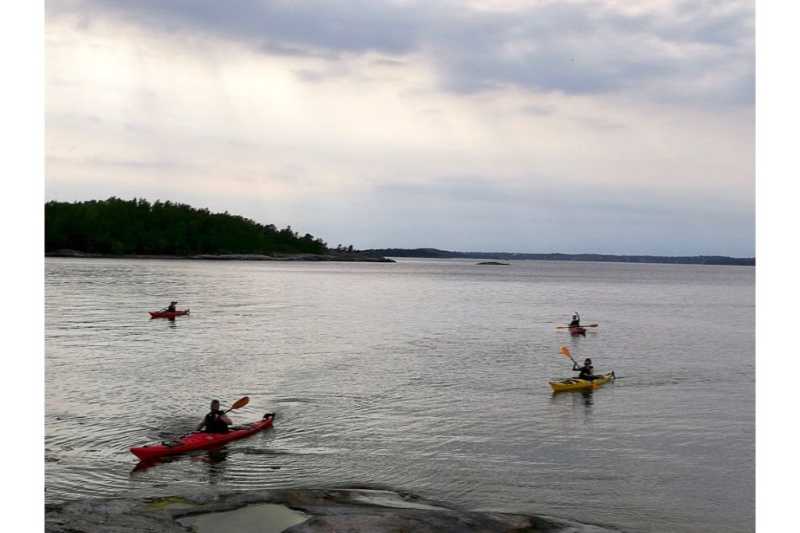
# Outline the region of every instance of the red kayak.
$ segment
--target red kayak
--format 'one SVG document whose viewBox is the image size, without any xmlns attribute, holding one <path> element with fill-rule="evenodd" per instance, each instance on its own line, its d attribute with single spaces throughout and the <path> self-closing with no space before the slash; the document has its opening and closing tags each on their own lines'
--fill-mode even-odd
<svg viewBox="0 0 800 533">
<path fill-rule="evenodd" d="M 586 328 L 578 326 L 574 326 L 569 328 L 571 335 L 585 335 L 586 333 Z"/>
<path fill-rule="evenodd" d="M 235 440 L 241 439 L 271 427 L 274 417 L 274 413 L 267 413 L 261 420 L 248 424 L 233 427 L 225 433 L 191 432 L 172 441 L 164 441 L 158 444 L 147 445 L 142 447 L 133 447 L 129 450 L 142 461 L 152 461 L 161 457 L 179 454 L 195 450 L 213 448 Z"/>
<path fill-rule="evenodd" d="M 171 319 L 178 316 L 187 315 L 191 312 L 188 308 L 184 310 L 168 311 L 153 311 L 149 312 L 152 318 L 167 318 Z"/>
</svg>

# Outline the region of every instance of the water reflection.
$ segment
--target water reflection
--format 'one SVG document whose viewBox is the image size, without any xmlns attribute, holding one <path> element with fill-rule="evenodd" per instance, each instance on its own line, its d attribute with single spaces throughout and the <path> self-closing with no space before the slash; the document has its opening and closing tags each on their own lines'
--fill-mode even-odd
<svg viewBox="0 0 800 533">
<path fill-rule="evenodd" d="M 132 470 L 130 474 L 132 477 L 136 475 L 147 471 L 154 467 L 180 461 L 200 462 L 205 463 L 208 467 L 208 479 L 211 484 L 216 484 L 221 479 L 226 467 L 226 460 L 230 452 L 225 447 L 207 450 L 200 455 L 180 455 L 164 457 L 149 461 L 140 461 Z"/>
<path fill-rule="evenodd" d="M 203 455 L 195 459 L 206 463 L 207 467 L 209 484 L 215 485 L 219 482 L 224 480 L 224 476 L 227 466 L 226 460 L 230 452 L 224 448 L 210 449 Z"/>
<path fill-rule="evenodd" d="M 138 474 L 145 472 L 160 463 L 156 461 L 141 461 L 137 463 L 130 473 L 130 477 L 134 477 Z"/>
<path fill-rule="evenodd" d="M 593 397 L 594 391 L 592 390 L 585 390 L 580 393 L 582 397 L 584 405 L 587 407 L 589 407 L 593 405 Z"/>
<path fill-rule="evenodd" d="M 566 402 L 569 397 L 573 404 L 581 403 L 586 407 L 591 407 L 594 403 L 594 390 L 592 389 L 567 392 L 553 392 L 551 396 L 551 403 L 562 402 Z"/>
</svg>

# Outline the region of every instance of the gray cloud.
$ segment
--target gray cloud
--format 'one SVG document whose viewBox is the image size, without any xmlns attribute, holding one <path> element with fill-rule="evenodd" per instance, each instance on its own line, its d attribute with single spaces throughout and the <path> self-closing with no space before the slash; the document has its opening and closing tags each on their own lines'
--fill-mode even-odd
<svg viewBox="0 0 800 533">
<path fill-rule="evenodd" d="M 702 212 L 715 216 L 746 215 L 752 212 L 753 205 L 734 207 L 737 203 L 718 191 L 703 192 L 696 190 L 674 193 L 660 192 L 652 187 L 640 185 L 601 185 L 582 183 L 577 192 L 573 184 L 563 184 L 543 176 L 531 176 L 523 182 L 500 183 L 487 178 L 474 176 L 470 177 L 447 177 L 423 183 L 411 183 L 399 182 L 379 184 L 371 189 L 370 194 L 389 202 L 406 203 L 410 205 L 448 205 L 452 208 L 468 206 L 476 207 L 496 205 L 503 209 L 535 209 L 541 211 L 557 211 L 605 213 L 618 216 L 672 217 L 692 212 Z"/>
<path fill-rule="evenodd" d="M 442 86 L 451 91 L 468 93 L 509 86 L 540 91 L 556 91 L 572 94 L 591 94 L 609 92 L 631 92 L 641 97 L 708 104 L 753 104 L 753 7 L 751 2 L 723 1 L 680 1 L 670 11 L 631 15 L 601 4 L 546 3 L 509 12 L 474 11 L 456 2 L 397 3 L 372 1 L 282 1 L 220 2 L 216 0 L 50 0 L 47 4 L 48 17 L 80 14 L 83 21 L 92 16 L 111 16 L 165 32 L 204 33 L 243 44 L 269 53 L 313 56 L 335 60 L 342 55 L 375 52 L 397 60 L 411 53 L 424 53 L 437 68 Z"/>
<path fill-rule="evenodd" d="M 204 62 L 200 50 L 189 63 L 202 69 L 197 101 L 214 103 L 209 107 L 182 106 L 169 77 L 148 76 L 147 70 L 109 85 L 98 83 L 85 55 L 53 54 L 48 99 L 48 197 L 62 199 L 141 196 L 174 200 L 239 213 L 267 223 L 296 225 L 331 242 L 351 242 L 359 247 L 430 246 L 477 250 L 552 251 L 753 255 L 752 162 L 743 155 L 752 152 L 753 56 L 752 4 L 732 1 L 676 2 L 670 10 L 628 14 L 600 4 L 544 3 L 515 11 L 477 12 L 455 2 L 423 3 L 169 0 L 49 0 L 47 6 L 51 51 L 83 45 L 80 31 L 101 22 L 100 36 L 117 30 L 124 49 L 138 53 L 132 25 L 171 39 L 212 37 L 285 60 L 266 62 L 304 82 L 310 106 L 293 109 L 260 93 L 254 101 L 227 95 L 225 81 L 247 90 L 251 70 L 235 71 L 236 81 L 217 78 L 219 56 Z M 432 68 L 442 92 L 397 80 L 419 61 Z M 515 92 L 452 98 L 493 88 L 586 95 L 621 94 L 624 98 L 564 98 L 557 94 L 518 98 Z M 329 87 L 313 85 L 343 78 L 344 104 L 328 120 Z M 353 94 L 365 79 L 385 82 L 360 109 Z M 164 49 L 152 47 L 153 65 L 172 65 L 186 56 L 162 57 Z M 122 98 L 104 98 L 104 91 L 120 91 Z M 688 109 L 657 105 L 667 102 L 692 106 Z"/>
</svg>

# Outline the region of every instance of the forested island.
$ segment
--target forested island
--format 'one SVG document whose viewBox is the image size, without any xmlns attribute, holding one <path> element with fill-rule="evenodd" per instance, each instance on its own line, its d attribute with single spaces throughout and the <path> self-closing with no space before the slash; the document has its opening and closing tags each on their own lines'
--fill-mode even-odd
<svg viewBox="0 0 800 533">
<path fill-rule="evenodd" d="M 392 262 L 388 257 L 449 258 L 504 260 L 535 260 L 730 265 L 755 265 L 755 258 L 738 258 L 722 256 L 668 256 L 548 253 L 544 254 L 501 252 L 462 252 L 427 248 L 407 249 L 397 248 L 354 250 L 353 246 L 330 248 L 322 239 L 307 233 L 301 236 L 289 226 L 279 229 L 271 224 L 263 225 L 245 217 L 195 208 L 185 204 L 137 199 L 128 200 L 112 197 L 106 200 L 67 202 L 50 201 L 45 204 L 45 254 L 52 256 L 173 257 L 177 258 L 266 260 L 273 259 L 366 261 Z"/>
<path fill-rule="evenodd" d="M 541 260 L 564 261 L 610 262 L 643 263 L 690 264 L 722 265 L 736 265 L 755 266 L 755 258 L 738 258 L 722 256 L 665 256 L 631 255 L 589 254 L 537 253 L 489 252 L 468 252 L 450 251 L 431 248 L 403 249 L 397 248 L 363 250 L 364 253 L 373 254 L 377 256 L 396 257 L 431 258 L 454 258 L 477 259 L 510 260 Z"/>
<path fill-rule="evenodd" d="M 374 254 L 362 254 L 350 247 L 330 249 L 322 239 L 307 233 L 301 236 L 289 226 L 280 230 L 271 224 L 263 225 L 243 217 L 226 213 L 213 213 L 206 209 L 197 209 L 185 204 L 158 201 L 151 203 L 144 199 L 125 200 L 113 197 L 106 200 L 67 202 L 50 201 L 45 204 L 45 255 L 80 256 L 116 256 L 195 257 L 205 259 L 252 259 L 289 258 L 313 260 L 354 260 L 389 261 Z"/>
</svg>

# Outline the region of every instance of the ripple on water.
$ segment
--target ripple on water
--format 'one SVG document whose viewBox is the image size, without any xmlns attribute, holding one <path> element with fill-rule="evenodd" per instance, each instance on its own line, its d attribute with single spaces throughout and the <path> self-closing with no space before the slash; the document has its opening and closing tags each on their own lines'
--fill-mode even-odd
<svg viewBox="0 0 800 533">
<path fill-rule="evenodd" d="M 327 265 L 46 259 L 46 501 L 117 494 L 127 489 L 182 484 L 223 489 L 382 484 L 466 506 L 503 507 L 653 531 L 751 530 L 753 522 L 753 269 L 656 265 L 623 265 L 527 262 L 492 271 L 455 262 L 402 262 L 391 265 Z M 266 411 L 278 411 L 274 428 L 214 452 L 198 452 L 133 472 L 136 462 L 128 447 L 152 441 L 147 435 L 182 434 L 198 424 L 213 397 L 228 405 L 247 394 L 252 404 L 232 414 L 235 422 L 256 420 Z M 546 380 L 572 374 L 558 350 L 561 344 L 626 378 L 590 394 L 551 395 Z M 598 334 L 568 339 L 552 326 L 575 309 L 586 309 L 601 324 Z M 172 322 L 150 320 L 146 313 L 172 299 L 192 309 L 191 318 Z M 721 374 L 709 353 L 724 354 L 731 371 Z"/>
</svg>

